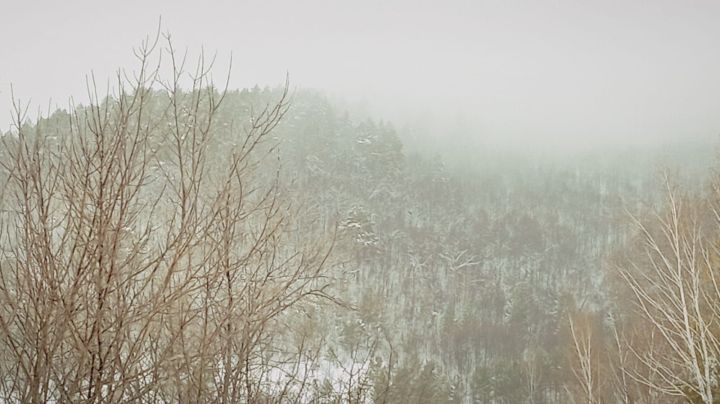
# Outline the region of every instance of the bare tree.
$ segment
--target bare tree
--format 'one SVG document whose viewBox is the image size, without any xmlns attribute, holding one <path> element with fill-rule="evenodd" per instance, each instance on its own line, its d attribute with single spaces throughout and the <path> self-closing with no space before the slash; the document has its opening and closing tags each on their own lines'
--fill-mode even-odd
<svg viewBox="0 0 720 404">
<path fill-rule="evenodd" d="M 7 402 L 257 402 L 277 400 L 277 385 L 282 395 L 301 394 L 305 384 L 300 368 L 313 357 L 301 347 L 296 353 L 284 341 L 288 310 L 312 299 L 331 299 L 325 274 L 334 237 L 308 232 L 299 237 L 293 228 L 294 209 L 283 196 L 279 174 L 267 157 L 276 152 L 269 136 L 288 110 L 287 82 L 279 100 L 254 114 L 241 132 L 233 131 L 231 144 L 218 143 L 216 117 L 227 91 L 216 89 L 210 74 L 213 62 L 201 55 L 184 91 L 186 57 L 178 57 L 168 35 L 162 50 L 160 36 L 145 41 L 136 52 L 141 68 L 133 75 L 118 73 L 116 94 L 100 99 L 93 77 L 88 83 L 90 106 L 74 108 L 64 129 L 50 132 L 39 119 L 33 126 L 23 125 L 23 108 L 17 103 L 15 132 L 3 139 L 2 166 L 4 170 L 0 278 L 0 393 Z M 170 56 L 171 78 L 162 79 L 160 55 Z M 291 374 L 280 384 L 279 374 Z"/>
<path fill-rule="evenodd" d="M 595 349 L 593 338 L 592 325 L 592 318 L 586 316 L 581 318 L 573 318 L 572 315 L 569 319 L 570 329 L 576 363 L 572 368 L 573 374 L 580 389 L 580 394 L 575 394 L 568 390 L 569 397 L 575 402 L 579 402 L 591 404 L 599 403 L 598 383 L 600 378 L 599 375 L 599 356 Z"/>
<path fill-rule="evenodd" d="M 620 274 L 632 292 L 646 334 L 653 336 L 652 341 L 627 346 L 635 356 L 646 368 L 653 369 L 649 376 L 647 372 L 629 372 L 628 375 L 657 392 L 703 403 L 713 403 L 717 395 L 717 373 L 720 348 L 716 323 L 720 301 L 716 264 L 718 256 L 713 237 L 717 236 L 716 228 L 720 222 L 707 221 L 707 206 L 701 203 L 692 203 L 690 199 L 682 197 L 666 176 L 667 199 L 665 208 L 648 223 L 634 218 L 635 223 L 641 234 L 644 257 L 631 259 L 619 269 Z"/>
</svg>

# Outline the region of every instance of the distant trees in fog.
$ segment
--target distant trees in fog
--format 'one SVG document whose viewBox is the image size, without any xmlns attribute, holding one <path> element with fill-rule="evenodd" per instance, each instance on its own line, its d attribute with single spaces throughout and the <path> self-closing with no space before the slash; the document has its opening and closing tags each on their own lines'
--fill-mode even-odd
<svg viewBox="0 0 720 404">
<path fill-rule="evenodd" d="M 713 402 L 718 397 L 718 366 L 717 191 L 685 190 L 669 179 L 664 190 L 654 177 L 654 167 L 640 167 L 622 158 L 574 163 L 512 163 L 486 152 L 462 174 L 440 158 L 406 154 L 401 136 L 388 122 L 355 121 L 315 91 L 289 93 L 288 87 L 232 91 L 211 82 L 211 63 L 201 56 L 192 72 L 167 40 L 145 43 L 137 52 L 141 69 L 118 77 L 116 94 L 101 98 L 90 81 L 91 102 L 28 124 L 18 104 L 15 130 L 4 136 L 0 154 L 2 193 L 0 215 L 0 396 L 10 402 L 187 402 L 514 403 Z M 160 51 L 166 64 L 155 64 Z"/>
</svg>

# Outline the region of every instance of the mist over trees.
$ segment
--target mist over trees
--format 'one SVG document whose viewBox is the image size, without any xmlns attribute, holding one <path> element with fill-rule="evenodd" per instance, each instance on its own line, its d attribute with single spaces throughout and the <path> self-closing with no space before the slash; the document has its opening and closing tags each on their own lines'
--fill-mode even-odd
<svg viewBox="0 0 720 404">
<path fill-rule="evenodd" d="M 562 159 L 457 150 L 445 153 L 408 152 L 407 135 L 389 122 L 355 116 L 312 89 L 294 90 L 288 82 L 276 88 L 233 89 L 212 79 L 212 58 L 189 60 L 161 35 L 137 48 L 138 69 L 120 73 L 109 94 L 89 79 L 91 102 L 28 121 L 23 103 L 16 103 L 15 128 L 1 136 L 0 260 L 0 396 L 5 402 L 490 403 L 716 403 L 720 394 L 720 281 L 717 275 L 720 184 L 711 164 L 713 146 L 589 154 Z"/>
</svg>

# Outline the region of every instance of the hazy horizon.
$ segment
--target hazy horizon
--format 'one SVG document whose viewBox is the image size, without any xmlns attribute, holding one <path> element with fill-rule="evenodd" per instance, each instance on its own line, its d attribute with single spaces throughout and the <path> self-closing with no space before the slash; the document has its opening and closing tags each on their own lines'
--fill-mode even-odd
<svg viewBox="0 0 720 404">
<path fill-rule="evenodd" d="M 162 15 L 162 30 L 172 35 L 176 48 L 196 54 L 200 47 L 218 55 L 217 76 L 222 76 L 231 52 L 234 60 L 231 88 L 279 85 L 289 72 L 293 87 L 318 89 L 373 117 L 392 121 L 397 127 L 418 126 L 441 140 L 450 131 L 464 130 L 468 143 L 489 142 L 504 145 L 587 147 L 598 145 L 630 145 L 713 137 L 720 133 L 720 50 L 712 44 L 720 34 L 720 4 L 709 1 L 687 2 L 528 2 L 424 2 L 396 1 L 336 2 L 315 0 L 303 3 L 276 1 L 208 2 L 201 7 L 171 1 L 108 3 L 82 1 L 67 5 L 44 0 L 6 5 L 8 20 L 0 28 L 4 56 L 0 61 L 0 129 L 9 129 L 10 83 L 17 97 L 30 102 L 32 111 L 67 107 L 69 97 L 85 102 L 85 76 L 92 71 L 102 84 L 120 68 L 131 70 L 137 66 L 132 51 L 147 34 L 152 36 Z"/>
</svg>

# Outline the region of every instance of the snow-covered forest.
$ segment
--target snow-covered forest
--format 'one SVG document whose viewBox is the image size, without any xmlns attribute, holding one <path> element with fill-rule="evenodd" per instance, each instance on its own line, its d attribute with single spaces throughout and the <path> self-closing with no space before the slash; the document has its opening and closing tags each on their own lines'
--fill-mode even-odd
<svg viewBox="0 0 720 404">
<path fill-rule="evenodd" d="M 238 87 L 207 52 L 192 58 L 162 26 L 134 49 L 135 65 L 122 67 L 108 84 L 87 75 L 87 100 L 35 114 L 33 104 L 10 92 L 11 128 L 0 132 L 0 402 L 15 403 L 459 403 L 720 403 L 720 142 L 715 133 L 623 143 L 616 140 L 554 150 L 540 139 L 506 147 L 487 139 L 461 114 L 438 121 L 382 113 L 387 99 L 361 106 L 318 88 L 293 84 L 292 71 L 281 85 Z"/>
</svg>

